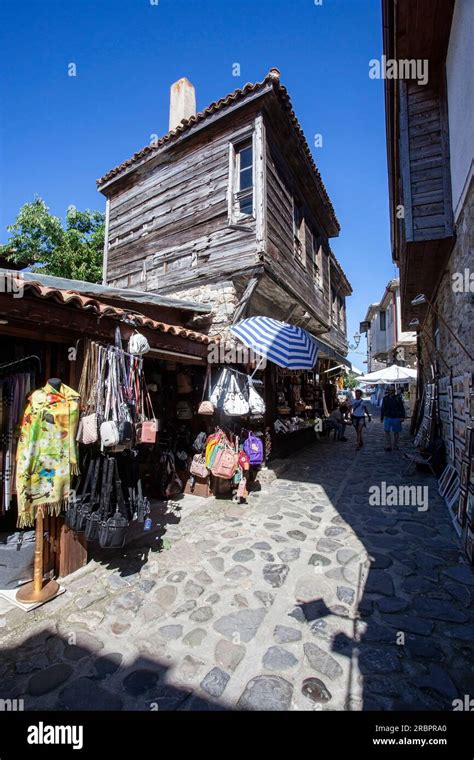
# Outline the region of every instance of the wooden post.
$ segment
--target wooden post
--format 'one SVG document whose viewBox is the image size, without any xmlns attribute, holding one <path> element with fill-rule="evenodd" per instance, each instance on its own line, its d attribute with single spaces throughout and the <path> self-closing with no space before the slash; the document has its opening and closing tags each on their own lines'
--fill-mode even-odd
<svg viewBox="0 0 474 760">
<path fill-rule="evenodd" d="M 23 585 L 16 594 L 16 599 L 23 603 L 46 602 L 56 596 L 59 590 L 59 585 L 55 580 L 50 580 L 45 583 L 43 581 L 43 555 L 44 533 L 44 523 L 43 512 L 40 508 L 36 514 L 35 543 L 34 566 L 34 576 L 33 581 Z"/>
</svg>

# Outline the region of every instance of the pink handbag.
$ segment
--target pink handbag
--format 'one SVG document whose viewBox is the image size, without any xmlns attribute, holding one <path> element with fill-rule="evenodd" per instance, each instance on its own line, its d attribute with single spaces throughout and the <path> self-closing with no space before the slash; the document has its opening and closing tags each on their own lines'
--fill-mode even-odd
<svg viewBox="0 0 474 760">
<path fill-rule="evenodd" d="M 143 393 L 142 400 L 142 409 L 141 411 L 142 421 L 136 424 L 135 431 L 136 443 L 153 444 L 156 442 L 157 434 L 159 430 L 159 421 L 155 416 L 148 389 L 145 385 L 146 389 L 146 395 Z M 145 398 L 148 414 L 151 419 L 144 419 L 145 415 Z"/>
<path fill-rule="evenodd" d="M 155 444 L 158 431 L 158 420 L 154 419 L 149 420 L 137 424 L 136 429 L 136 438 L 138 443 Z"/>
</svg>

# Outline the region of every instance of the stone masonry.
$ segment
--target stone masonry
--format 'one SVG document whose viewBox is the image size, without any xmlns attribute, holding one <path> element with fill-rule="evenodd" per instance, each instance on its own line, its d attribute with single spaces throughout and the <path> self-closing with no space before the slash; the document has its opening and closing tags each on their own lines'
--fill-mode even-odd
<svg viewBox="0 0 474 760">
<path fill-rule="evenodd" d="M 349 442 L 319 441 L 293 458 L 281 478 L 252 493 L 246 506 L 222 500 L 187 497 L 164 508 L 162 541 L 153 536 L 122 552 L 110 553 L 63 581 L 66 593 L 28 615 L 0 601 L 0 699 L 24 699 L 25 710 L 306 710 L 453 710 L 454 701 L 472 693 L 474 620 L 474 573 L 463 560 L 458 540 L 431 474 L 406 474 L 406 463 L 399 452 L 383 452 L 383 429 L 376 418 L 366 431 L 364 448 L 356 452 L 353 431 L 348 431 Z M 417 486 L 428 498 L 410 506 L 371 505 L 368 489 L 385 484 Z M 406 432 L 402 435 L 403 446 L 410 446 Z"/>
</svg>

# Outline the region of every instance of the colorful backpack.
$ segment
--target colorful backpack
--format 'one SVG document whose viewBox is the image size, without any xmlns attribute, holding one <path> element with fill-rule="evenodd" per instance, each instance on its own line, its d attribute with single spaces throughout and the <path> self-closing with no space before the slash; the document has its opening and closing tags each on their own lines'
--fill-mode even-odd
<svg viewBox="0 0 474 760">
<path fill-rule="evenodd" d="M 264 459 L 264 452 L 263 443 L 261 439 L 251 433 L 249 433 L 248 437 L 244 444 L 243 448 L 249 459 L 250 465 L 258 465 L 263 463 Z"/>
<path fill-rule="evenodd" d="M 234 451 L 229 446 L 223 446 L 217 453 L 214 462 L 213 462 L 211 471 L 214 476 L 225 479 L 230 479 L 234 476 L 237 466 L 237 457 Z"/>
</svg>

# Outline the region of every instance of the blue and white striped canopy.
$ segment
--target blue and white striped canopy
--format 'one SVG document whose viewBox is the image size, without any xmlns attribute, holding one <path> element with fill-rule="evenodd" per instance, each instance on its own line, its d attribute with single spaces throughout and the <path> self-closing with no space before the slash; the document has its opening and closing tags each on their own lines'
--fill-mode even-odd
<svg viewBox="0 0 474 760">
<path fill-rule="evenodd" d="M 317 343 L 307 331 L 299 327 L 292 325 L 265 316 L 257 316 L 242 320 L 231 327 L 230 331 L 248 347 L 281 367 L 293 369 L 313 369 L 317 359 L 318 349 Z"/>
</svg>

